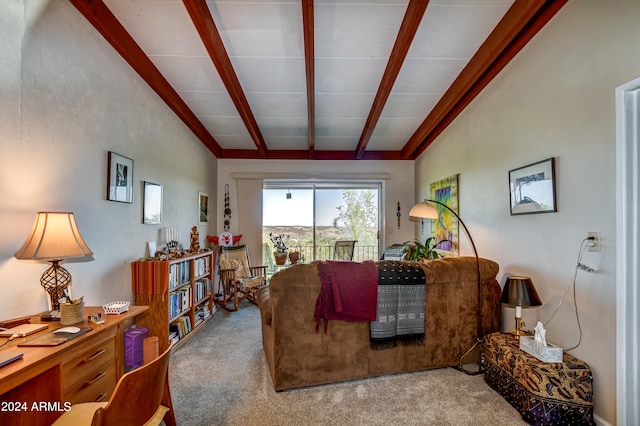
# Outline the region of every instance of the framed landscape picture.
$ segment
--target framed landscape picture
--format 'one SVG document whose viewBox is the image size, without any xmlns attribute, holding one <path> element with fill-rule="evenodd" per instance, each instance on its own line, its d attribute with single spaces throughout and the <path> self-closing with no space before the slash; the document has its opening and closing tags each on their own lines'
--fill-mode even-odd
<svg viewBox="0 0 640 426">
<path fill-rule="evenodd" d="M 548 213 L 557 211 L 555 186 L 555 165 L 554 158 L 550 158 L 509 171 L 510 205 L 510 209 L 511 215 L 533 214 L 540 213 Z"/>
<path fill-rule="evenodd" d="M 108 167 L 107 190 L 107 200 L 128 203 L 133 203 L 133 160 L 110 151 L 108 154 Z"/>
<path fill-rule="evenodd" d="M 198 194 L 198 221 L 199 225 L 206 225 L 208 222 L 208 194 L 200 192 Z"/>
</svg>

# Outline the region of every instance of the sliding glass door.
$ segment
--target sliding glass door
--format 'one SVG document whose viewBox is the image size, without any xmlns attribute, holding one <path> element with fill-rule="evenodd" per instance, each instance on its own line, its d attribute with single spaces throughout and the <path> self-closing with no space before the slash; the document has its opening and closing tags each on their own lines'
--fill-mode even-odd
<svg viewBox="0 0 640 426">
<path fill-rule="evenodd" d="M 265 181 L 263 192 L 263 262 L 267 265 L 273 264 L 273 244 L 270 237 L 282 235 L 287 243 L 289 251 L 298 251 L 302 262 L 317 260 L 335 259 L 336 255 L 335 247 L 336 242 L 355 241 L 353 261 L 378 260 L 381 210 L 381 182 L 321 182 L 311 183 L 295 181 Z"/>
</svg>

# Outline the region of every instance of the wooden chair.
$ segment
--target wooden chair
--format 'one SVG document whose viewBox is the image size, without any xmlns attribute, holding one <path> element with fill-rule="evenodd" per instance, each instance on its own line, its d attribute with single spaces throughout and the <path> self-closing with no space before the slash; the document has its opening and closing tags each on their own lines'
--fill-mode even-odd
<svg viewBox="0 0 640 426">
<path fill-rule="evenodd" d="M 222 308 L 228 311 L 237 311 L 239 303 L 245 298 L 256 305 L 256 291 L 267 284 L 267 266 L 251 266 L 250 258 L 246 245 L 237 245 L 239 246 L 223 247 L 219 248 L 218 264 L 220 275 L 220 287 L 221 293 L 217 295 L 214 299 Z M 229 303 L 233 303 L 233 307 L 228 307 Z"/>
<path fill-rule="evenodd" d="M 166 426 L 176 426 L 169 390 L 168 375 L 168 369 L 171 347 L 162 354 L 150 362 L 122 376 L 118 382 L 109 402 L 97 402 L 76 404 L 72 405 L 70 411 L 66 412 L 52 424 L 56 426 L 111 425 L 126 426 L 159 425 L 164 418 Z"/>
<path fill-rule="evenodd" d="M 352 261 L 354 253 L 354 247 L 357 240 L 340 240 L 335 242 L 334 249 L 333 260 L 343 260 Z"/>
</svg>

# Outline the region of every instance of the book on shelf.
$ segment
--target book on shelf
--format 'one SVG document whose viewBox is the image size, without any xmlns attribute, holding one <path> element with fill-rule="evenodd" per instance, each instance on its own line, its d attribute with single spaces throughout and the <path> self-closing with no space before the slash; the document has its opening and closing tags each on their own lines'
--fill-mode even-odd
<svg viewBox="0 0 640 426">
<path fill-rule="evenodd" d="M 179 339 L 180 339 L 191 331 L 191 322 L 189 316 L 183 316 L 178 318 L 175 322 L 170 325 L 170 332 L 176 332 Z"/>
<path fill-rule="evenodd" d="M 209 317 L 213 314 L 212 313 L 211 311 L 208 307 L 206 303 L 204 303 L 198 306 L 197 306 L 194 312 L 194 322 L 195 322 L 194 326 L 196 326 L 203 322 Z"/>
<path fill-rule="evenodd" d="M 208 277 L 195 282 L 195 301 L 199 301 L 210 294 L 211 288 L 211 281 Z"/>
<path fill-rule="evenodd" d="M 170 319 L 174 318 L 179 315 L 183 312 L 189 309 L 191 305 L 191 286 L 185 286 L 176 291 L 169 292 L 169 317 Z"/>
<path fill-rule="evenodd" d="M 188 261 L 181 261 L 183 262 L 174 263 L 169 266 L 169 288 L 174 288 L 178 286 L 190 282 L 190 269 Z"/>
<path fill-rule="evenodd" d="M 196 277 L 201 276 L 202 276 L 209 273 L 210 267 L 210 259 L 208 255 L 207 257 L 205 257 L 199 258 L 194 260 L 194 273 Z"/>
</svg>

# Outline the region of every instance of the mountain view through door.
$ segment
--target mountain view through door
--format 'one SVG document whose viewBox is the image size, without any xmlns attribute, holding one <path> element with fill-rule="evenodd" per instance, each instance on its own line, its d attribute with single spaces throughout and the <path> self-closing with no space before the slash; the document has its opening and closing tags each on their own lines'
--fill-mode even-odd
<svg viewBox="0 0 640 426">
<path fill-rule="evenodd" d="M 301 263 L 335 258 L 335 244 L 339 241 L 356 241 L 352 261 L 378 260 L 379 210 L 380 189 L 378 184 L 353 186 L 339 185 L 297 185 L 291 182 L 287 188 L 280 183 L 266 183 L 263 192 L 263 264 L 272 266 L 274 247 L 271 237 L 282 236 L 289 250 L 299 252 Z"/>
</svg>

